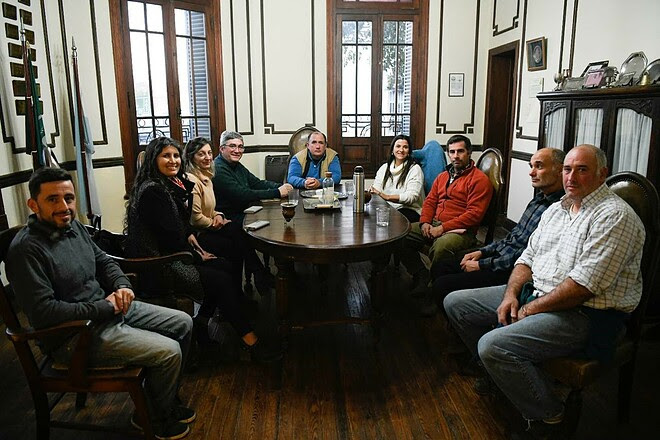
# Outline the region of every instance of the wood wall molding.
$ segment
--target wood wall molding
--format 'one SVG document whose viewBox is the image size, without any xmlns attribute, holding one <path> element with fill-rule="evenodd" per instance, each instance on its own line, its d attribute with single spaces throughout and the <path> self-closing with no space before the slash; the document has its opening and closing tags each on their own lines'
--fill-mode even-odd
<svg viewBox="0 0 660 440">
<path fill-rule="evenodd" d="M 512 24 L 504 29 L 500 30 L 498 29 L 498 25 L 496 24 L 497 6 L 497 0 L 493 0 L 493 22 L 492 26 L 493 30 L 493 36 L 497 36 L 514 29 L 518 27 L 519 23 L 520 5 L 520 0 L 517 0 L 516 12 L 512 19 Z"/>
<path fill-rule="evenodd" d="M 525 152 L 513 150 L 511 152 L 511 158 L 514 159 L 520 160 L 525 162 L 529 162 L 534 154 Z"/>
<path fill-rule="evenodd" d="M 237 104 L 238 100 L 237 91 L 236 55 L 235 46 L 234 9 L 233 8 L 234 0 L 229 0 L 230 26 L 231 53 L 232 67 L 232 75 L 234 118 L 234 128 L 242 135 L 254 135 L 254 129 L 253 91 L 252 74 L 251 37 L 250 39 L 251 31 L 250 16 L 249 1 L 244 1 L 246 12 L 246 27 L 247 57 L 248 89 L 250 124 L 250 131 L 240 131 L 238 121 L 238 108 Z"/>
<path fill-rule="evenodd" d="M 4 175 L 0 176 L 0 188 L 5 188 L 10 187 L 24 183 L 28 181 L 33 172 L 34 171 L 30 169 Z M 92 162 L 94 169 L 98 169 L 116 167 L 124 165 L 124 157 L 113 157 L 109 158 L 94 159 Z M 68 171 L 76 171 L 76 161 L 67 161 L 60 163 L 60 167 Z M 4 212 L 0 212 L 1 215 Z"/>
<path fill-rule="evenodd" d="M 441 82 L 443 73 L 442 68 L 442 45 L 444 28 L 443 24 L 444 14 L 444 0 L 440 0 L 440 21 L 439 44 L 438 77 L 437 99 L 436 108 L 436 134 L 474 134 L 474 128 L 476 93 L 477 69 L 478 59 L 480 16 L 480 8 L 481 0 L 476 0 L 475 27 L 475 35 L 473 65 L 472 98 L 470 117 L 470 121 L 463 124 L 463 130 L 447 130 L 447 123 L 440 122 Z"/>
<path fill-rule="evenodd" d="M 94 0 L 89 0 L 90 14 L 90 25 L 92 34 L 94 55 L 95 70 L 99 105 L 99 116 L 101 124 L 102 134 L 102 140 L 93 140 L 93 144 L 98 145 L 107 145 L 108 141 L 103 96 L 101 84 L 100 65 L 96 27 Z M 67 36 L 67 32 L 63 0 L 58 0 L 58 5 L 62 42 L 62 47 L 65 69 L 65 74 L 69 106 L 70 120 L 74 121 L 74 108 L 70 62 L 68 51 L 69 44 L 71 44 Z"/>
<path fill-rule="evenodd" d="M 523 70 L 527 64 L 524 59 L 526 50 L 525 43 L 528 4 L 528 0 L 525 0 L 524 4 L 522 32 L 521 39 L 521 45 L 522 49 L 520 53 L 521 58 L 519 62 L 518 87 L 517 100 L 515 136 L 518 139 L 522 139 L 538 141 L 538 136 L 526 135 L 523 132 L 523 128 L 520 123 L 520 113 L 521 103 Z M 568 0 L 564 0 L 562 25 L 559 55 L 559 72 L 562 68 L 563 58 L 563 50 L 566 27 L 566 17 Z M 578 0 L 574 0 L 574 11 L 570 53 L 569 67 L 572 71 L 573 67 L 573 63 L 575 39 L 575 34 L 577 22 L 577 14 Z"/>
<path fill-rule="evenodd" d="M 50 48 L 45 10 L 45 0 L 40 0 L 41 16 L 42 20 L 45 56 L 45 60 L 48 73 L 48 79 L 50 90 L 50 98 L 52 109 L 52 115 L 55 127 L 55 131 L 50 133 L 51 144 L 55 144 L 55 138 L 60 136 L 58 113 L 54 89 L 52 67 Z M 10 116 L 11 112 L 7 111 L 10 114 L 5 114 L 2 102 L 0 100 L 0 126 L 2 134 L 3 142 L 11 145 L 12 154 L 20 154 L 26 151 L 25 147 L 17 147 L 15 137 L 7 131 L 7 126 L 5 118 Z M 19 11 L 23 7 L 18 7 Z M 43 96 L 39 96 L 41 97 L 43 102 Z M 43 75 L 41 79 L 43 81 Z"/>
<path fill-rule="evenodd" d="M 265 134 L 293 134 L 299 127 L 288 129 L 282 129 L 278 130 L 275 126 L 275 123 L 268 122 L 267 87 L 265 41 L 265 29 L 264 6 L 264 0 L 260 0 L 261 45 L 262 67 L 262 83 L 264 127 Z M 306 126 L 316 126 L 316 96 L 315 69 L 313 68 L 316 59 L 315 42 L 315 15 L 314 0 L 310 0 L 310 7 L 311 15 L 309 20 L 310 24 L 311 57 L 311 61 L 305 64 L 310 67 L 311 73 L 311 80 L 312 118 L 311 122 L 306 122 L 301 125 Z"/>
</svg>

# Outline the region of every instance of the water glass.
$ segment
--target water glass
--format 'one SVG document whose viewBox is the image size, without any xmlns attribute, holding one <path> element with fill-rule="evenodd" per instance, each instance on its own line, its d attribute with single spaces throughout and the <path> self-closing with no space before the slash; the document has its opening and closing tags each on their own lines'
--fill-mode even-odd
<svg viewBox="0 0 660 440">
<path fill-rule="evenodd" d="M 354 194 L 355 190 L 355 186 L 353 181 L 352 180 L 350 181 L 346 181 L 344 184 L 344 188 L 345 192 L 349 197 Z"/>
<path fill-rule="evenodd" d="M 390 208 L 388 207 L 378 207 L 376 211 L 376 220 L 377 226 L 387 227 L 389 224 L 390 212 Z"/>
</svg>

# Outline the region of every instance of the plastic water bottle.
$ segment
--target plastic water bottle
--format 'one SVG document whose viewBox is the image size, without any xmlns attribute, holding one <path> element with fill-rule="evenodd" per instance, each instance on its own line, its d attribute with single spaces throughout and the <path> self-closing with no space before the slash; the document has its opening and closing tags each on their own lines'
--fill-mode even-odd
<svg viewBox="0 0 660 440">
<path fill-rule="evenodd" d="M 329 205 L 334 205 L 334 182 L 332 178 L 332 174 L 329 170 L 325 173 L 325 177 L 322 182 L 322 196 L 321 203 Z"/>
</svg>

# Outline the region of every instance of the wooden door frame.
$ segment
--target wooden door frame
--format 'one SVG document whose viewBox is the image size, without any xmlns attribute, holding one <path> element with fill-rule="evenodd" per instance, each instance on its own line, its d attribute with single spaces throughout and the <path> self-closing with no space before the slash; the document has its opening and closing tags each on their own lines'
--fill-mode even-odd
<svg viewBox="0 0 660 440">
<path fill-rule="evenodd" d="M 420 146 L 424 144 L 426 128 L 426 98 L 428 58 L 429 0 L 415 0 L 410 4 L 368 2 L 370 3 L 345 3 L 341 0 L 328 0 L 326 4 L 327 37 L 326 42 L 327 65 L 331 66 L 327 70 L 327 131 L 328 145 L 341 145 L 341 58 L 340 53 L 335 53 L 335 48 L 341 46 L 341 33 L 337 31 L 338 23 L 336 19 L 336 15 L 359 15 L 364 13 L 381 14 L 385 20 L 389 17 L 405 15 L 418 17 L 417 29 L 414 31 L 417 44 L 413 45 L 413 56 L 419 69 L 419 74 L 415 75 L 416 85 L 411 91 L 411 136 Z M 372 146 L 381 150 L 381 146 Z M 372 92 L 372 100 L 375 99 Z"/>
<path fill-rule="evenodd" d="M 488 61 L 486 89 L 486 98 L 484 112 L 484 126 L 483 139 L 485 144 L 490 124 L 488 114 L 486 110 L 490 108 L 490 93 L 492 69 L 493 69 L 492 58 L 504 53 L 513 51 L 513 56 L 514 64 L 512 69 L 513 79 L 511 94 L 511 102 L 509 128 L 508 151 L 502 152 L 506 158 L 506 176 L 502 176 L 507 187 L 499 209 L 499 214 L 505 214 L 508 203 L 508 195 L 510 188 L 511 169 L 513 148 L 513 135 L 515 127 L 515 119 L 514 115 L 516 106 L 516 94 L 518 78 L 517 76 L 520 51 L 520 42 L 516 40 L 489 50 L 488 55 Z"/>
<path fill-rule="evenodd" d="M 124 160 L 125 190 L 128 195 L 133 183 L 136 170 L 136 159 L 138 152 L 138 137 L 136 123 L 135 95 L 132 68 L 132 59 L 126 2 L 125 0 L 116 0 L 109 3 L 110 18 L 119 118 L 121 147 Z M 206 0 L 146 0 L 150 3 L 165 5 L 170 5 L 174 8 L 182 8 L 204 12 L 207 35 L 207 65 L 213 67 L 207 70 L 208 77 L 209 109 L 211 136 L 217 138 L 226 127 L 225 116 L 224 82 L 223 78 L 220 22 L 220 1 L 210 2 Z M 174 79 L 171 75 L 172 68 L 176 73 L 176 59 L 173 66 L 169 64 L 168 81 L 168 87 Z M 172 114 L 171 103 L 167 102 L 170 114 L 176 116 L 176 112 Z M 169 24 L 164 22 L 164 30 Z"/>
</svg>

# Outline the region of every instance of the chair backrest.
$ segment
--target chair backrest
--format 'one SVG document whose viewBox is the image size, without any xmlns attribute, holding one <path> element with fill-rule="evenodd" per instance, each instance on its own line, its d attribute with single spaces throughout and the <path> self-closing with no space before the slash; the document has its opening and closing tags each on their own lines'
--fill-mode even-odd
<svg viewBox="0 0 660 440">
<path fill-rule="evenodd" d="M 494 190 L 489 206 L 481 224 L 488 227 L 485 240 L 485 244 L 492 242 L 494 235 L 500 202 L 503 193 L 504 181 L 502 176 L 503 162 L 503 158 L 501 152 L 496 148 L 487 148 L 481 155 L 476 164 L 477 167 L 489 178 Z"/>
<path fill-rule="evenodd" d="M 642 297 L 638 306 L 633 313 L 628 323 L 628 334 L 635 339 L 639 336 L 643 317 L 652 292 L 656 289 L 655 282 L 660 261 L 659 257 L 660 233 L 660 200 L 657 190 L 647 178 L 637 173 L 628 171 L 615 174 L 607 178 L 606 183 L 610 189 L 629 204 L 638 215 L 645 227 L 646 237 L 641 265 L 641 269 L 643 280 L 643 288 Z"/>
<path fill-rule="evenodd" d="M 315 127 L 311 126 L 304 126 L 294 132 L 289 141 L 289 152 L 290 156 L 294 155 L 305 148 L 309 134 L 315 131 L 319 131 Z"/>
<path fill-rule="evenodd" d="M 424 184 L 425 194 L 429 193 L 437 176 L 445 170 L 447 165 L 444 151 L 439 143 L 434 140 L 430 140 L 421 149 L 413 150 L 410 155 L 419 163 L 424 175 Z"/>
<path fill-rule="evenodd" d="M 144 161 L 145 154 L 146 154 L 144 150 L 139 152 L 136 158 L 136 172 L 140 169 Z"/>
<path fill-rule="evenodd" d="M 16 329 L 22 327 L 12 305 L 8 294 L 0 280 L 0 316 L 1 316 L 8 329 Z M 9 246 L 16 235 L 22 228 L 24 226 L 15 226 L 0 233 L 0 262 L 4 262 L 6 257 Z"/>
</svg>

